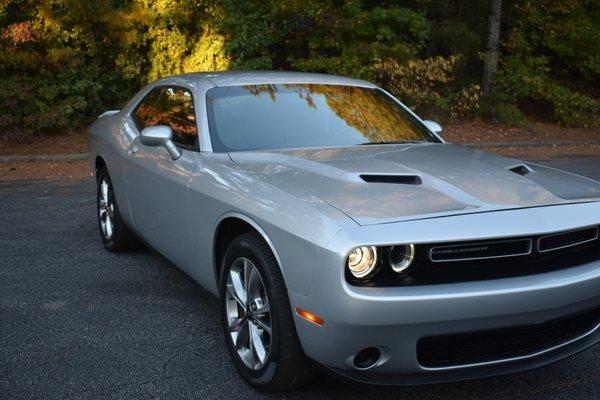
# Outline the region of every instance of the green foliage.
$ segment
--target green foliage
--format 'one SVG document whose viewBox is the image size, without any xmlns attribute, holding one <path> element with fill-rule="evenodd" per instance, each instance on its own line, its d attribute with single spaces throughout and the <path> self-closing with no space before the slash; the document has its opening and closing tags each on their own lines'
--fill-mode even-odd
<svg viewBox="0 0 600 400">
<path fill-rule="evenodd" d="M 423 111 L 428 115 L 446 119 L 451 106 L 447 97 L 441 92 L 454 78 L 452 72 L 454 65 L 459 58 L 455 56 L 446 59 L 439 57 L 422 60 L 411 60 L 402 64 L 390 58 L 374 68 L 378 71 L 377 79 L 398 96 L 409 106 Z"/>
<path fill-rule="evenodd" d="M 0 100 L 0 132 L 17 137 L 39 132 L 53 132 L 75 128 L 88 121 L 90 117 L 96 115 L 108 104 L 118 104 L 127 98 L 132 85 L 113 66 L 109 59 L 121 49 L 120 35 L 125 31 L 122 15 L 108 0 L 94 2 L 94 8 L 89 3 L 66 0 L 53 0 L 38 2 L 24 0 L 4 2 L 1 14 L 4 27 L 0 40 L 0 88 L 6 94 Z"/>
<path fill-rule="evenodd" d="M 347 1 L 340 7 L 333 1 L 304 0 L 278 1 L 256 1 L 224 0 L 223 4 L 227 18 L 223 26 L 228 35 L 227 50 L 233 59 L 232 68 L 238 69 L 276 68 L 349 75 L 369 79 L 373 74 L 372 67 L 383 59 L 407 60 L 417 55 L 418 51 L 423 48 L 429 34 L 429 23 L 423 14 L 411 9 L 395 6 L 385 7 L 378 6 L 367 8 L 362 1 Z"/>
<path fill-rule="evenodd" d="M 587 127 L 597 125 L 600 116 L 599 87 L 598 82 L 600 78 L 600 4 L 595 0 L 526 0 L 517 2 L 512 7 L 513 23 L 503 44 L 504 55 L 500 60 L 500 68 L 497 84 L 497 97 L 514 105 L 520 100 L 527 100 L 547 105 L 555 119 L 563 124 Z"/>
<path fill-rule="evenodd" d="M 459 90 L 449 94 L 450 104 L 451 102 L 451 117 L 455 119 L 464 119 L 477 114 L 480 108 L 481 92 L 480 85 L 471 83 L 470 85 L 466 86 Z"/>
<path fill-rule="evenodd" d="M 504 0 L 499 69 L 493 97 L 481 104 L 479 85 L 482 71 L 481 57 L 487 32 L 488 3 L 463 0 L 412 0 L 401 2 L 362 0 L 97 0 L 0 0 L 0 88 L 4 95 L 0 100 L 0 133 L 20 137 L 29 134 L 77 129 L 105 110 L 118 107 L 145 83 L 164 76 L 194 71 L 234 69 L 272 69 L 311 71 L 353 76 L 374 81 L 393 93 L 424 116 L 445 119 L 461 119 L 480 114 L 505 123 L 522 124 L 526 118 L 518 105 L 533 104 L 539 112 L 567 125 L 594 126 L 599 122 L 600 34 L 600 3 L 594 0 Z"/>
<path fill-rule="evenodd" d="M 550 88 L 550 92 L 548 99 L 552 105 L 554 118 L 564 124 L 569 126 L 592 127 L 597 125 L 600 114 L 600 101 L 573 91 L 566 87 L 553 84 Z"/>
<path fill-rule="evenodd" d="M 179 74 L 187 72 L 220 70 L 227 69 L 229 61 L 224 52 L 224 37 L 217 31 L 215 24 L 220 18 L 219 9 L 213 6 L 211 1 L 177 1 L 167 0 L 157 1 L 143 0 L 141 9 L 145 22 L 140 28 L 143 39 L 148 46 L 145 57 L 149 64 L 144 81 L 151 81 L 166 76 Z"/>
<path fill-rule="evenodd" d="M 521 127 L 526 126 L 527 120 L 525 116 L 515 104 L 498 102 L 484 102 L 481 105 L 481 115 L 495 122 L 513 127 Z"/>
</svg>

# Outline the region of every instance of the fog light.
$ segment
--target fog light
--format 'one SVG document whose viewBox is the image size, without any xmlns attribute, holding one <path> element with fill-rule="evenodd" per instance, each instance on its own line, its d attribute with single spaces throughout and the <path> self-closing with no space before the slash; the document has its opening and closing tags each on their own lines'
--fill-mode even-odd
<svg viewBox="0 0 600 400">
<path fill-rule="evenodd" d="M 369 347 L 362 350 L 354 356 L 354 366 L 358 369 L 367 369 L 372 367 L 378 362 L 381 357 L 381 351 L 377 348 L 373 347 Z"/>
<path fill-rule="evenodd" d="M 389 251 L 389 262 L 392 269 L 397 273 L 403 273 L 411 266 L 414 259 L 415 253 L 415 248 L 414 244 L 409 244 L 407 245 L 400 245 L 391 247 Z"/>
<path fill-rule="evenodd" d="M 377 265 L 377 249 L 372 246 L 363 246 L 353 249 L 348 255 L 347 266 L 353 276 L 357 278 L 364 278 L 368 277 L 374 273 Z"/>
</svg>

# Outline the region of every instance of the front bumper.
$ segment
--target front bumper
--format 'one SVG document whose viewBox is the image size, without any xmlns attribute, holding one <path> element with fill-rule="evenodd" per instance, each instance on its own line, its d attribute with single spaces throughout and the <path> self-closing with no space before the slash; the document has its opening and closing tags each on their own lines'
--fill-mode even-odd
<svg viewBox="0 0 600 400">
<path fill-rule="evenodd" d="M 304 351 L 311 358 L 331 370 L 357 381 L 381 384 L 418 384 L 467 379 L 509 373 L 534 368 L 554 362 L 579 352 L 600 341 L 600 328 L 595 326 L 577 337 L 515 357 L 501 358 L 479 363 L 469 363 L 429 369 L 418 362 L 417 341 L 424 337 L 472 332 L 536 324 L 564 317 L 600 306 L 600 260 L 570 268 L 540 274 L 493 280 L 424 286 L 374 288 L 349 286 L 344 279 L 341 255 L 347 248 L 339 245 L 336 250 L 323 250 L 309 293 L 305 296 L 290 291 L 291 306 L 311 311 L 324 319 L 325 323 L 321 328 L 295 315 L 296 325 Z M 377 364 L 368 370 L 360 370 L 354 366 L 354 357 L 360 350 L 375 346 L 384 353 Z M 544 232 L 533 225 L 532 232 Z M 365 242 L 352 242 L 348 247 Z M 556 230 L 569 229 L 560 225 Z M 388 236 L 391 226 L 385 226 Z M 573 224 L 580 223 L 574 217 Z"/>
<path fill-rule="evenodd" d="M 417 359 L 417 341 L 423 337 L 533 324 L 564 317 L 600 305 L 600 261 L 568 270 L 539 275 L 483 282 L 448 285 L 439 285 L 432 294 L 432 287 L 397 289 L 348 288 L 352 291 L 341 301 L 336 301 L 334 293 L 329 290 L 330 302 L 317 311 L 311 301 L 305 297 L 292 294 L 292 305 L 319 313 L 326 323 L 322 328 L 296 317 L 296 323 L 304 350 L 309 357 L 341 374 L 358 381 L 387 384 L 415 384 L 474 378 L 519 371 L 545 365 L 576 353 L 600 341 L 600 331 L 596 329 L 571 342 L 561 344 L 515 359 L 501 359 L 472 366 L 466 365 L 437 368 L 427 368 L 420 365 Z M 383 351 L 382 361 L 367 371 L 357 370 L 353 364 L 354 355 L 366 347 L 377 347 Z"/>
</svg>

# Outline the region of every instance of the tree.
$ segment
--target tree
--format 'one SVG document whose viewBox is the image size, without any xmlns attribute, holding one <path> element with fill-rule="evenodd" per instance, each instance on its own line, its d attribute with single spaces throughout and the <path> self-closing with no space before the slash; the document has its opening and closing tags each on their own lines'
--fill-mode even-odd
<svg viewBox="0 0 600 400">
<path fill-rule="evenodd" d="M 492 91 L 498 64 L 498 54 L 500 27 L 502 0 L 490 0 L 489 27 L 487 42 L 487 47 L 484 62 L 484 69 L 482 83 L 482 92 L 484 97 L 489 97 Z"/>
</svg>

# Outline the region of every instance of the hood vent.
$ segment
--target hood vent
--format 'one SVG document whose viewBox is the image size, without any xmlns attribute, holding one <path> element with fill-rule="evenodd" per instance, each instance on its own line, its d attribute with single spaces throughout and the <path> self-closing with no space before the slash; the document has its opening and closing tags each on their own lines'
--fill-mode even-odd
<svg viewBox="0 0 600 400">
<path fill-rule="evenodd" d="M 417 185 L 421 185 L 422 181 L 419 175 L 389 175 L 367 174 L 361 174 L 360 177 L 363 181 L 370 183 L 383 183 L 394 184 Z"/>
<path fill-rule="evenodd" d="M 530 168 L 522 163 L 521 165 L 519 165 L 509 168 L 509 170 L 518 174 L 524 176 L 533 171 Z"/>
</svg>

